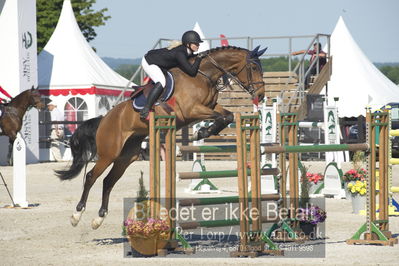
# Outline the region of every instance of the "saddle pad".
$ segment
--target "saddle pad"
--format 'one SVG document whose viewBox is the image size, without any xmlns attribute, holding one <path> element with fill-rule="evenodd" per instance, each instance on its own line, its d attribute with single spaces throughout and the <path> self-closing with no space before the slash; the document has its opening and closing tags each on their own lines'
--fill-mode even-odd
<svg viewBox="0 0 399 266">
<path fill-rule="evenodd" d="M 174 80 L 172 74 L 169 72 L 167 72 L 166 79 L 166 85 L 162 94 L 158 100 L 158 101 L 154 104 L 159 106 L 160 102 L 165 102 L 170 99 L 174 91 Z M 147 101 L 146 97 L 142 91 L 138 96 L 133 99 L 133 106 L 136 110 L 140 110 L 143 109 Z"/>
</svg>

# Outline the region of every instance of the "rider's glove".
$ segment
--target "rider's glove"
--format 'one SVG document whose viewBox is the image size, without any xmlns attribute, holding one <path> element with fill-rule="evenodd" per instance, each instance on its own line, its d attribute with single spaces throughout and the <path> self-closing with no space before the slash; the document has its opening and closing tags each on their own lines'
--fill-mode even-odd
<svg viewBox="0 0 399 266">
<path fill-rule="evenodd" d="M 196 56 L 201 59 L 202 59 L 208 55 L 205 53 L 200 53 Z"/>
</svg>

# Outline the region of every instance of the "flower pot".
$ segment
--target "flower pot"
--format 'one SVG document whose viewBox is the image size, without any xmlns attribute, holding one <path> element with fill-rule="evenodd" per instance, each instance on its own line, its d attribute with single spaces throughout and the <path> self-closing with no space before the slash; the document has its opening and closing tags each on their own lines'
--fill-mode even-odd
<svg viewBox="0 0 399 266">
<path fill-rule="evenodd" d="M 345 182 L 344 186 L 345 186 L 344 188 L 345 192 L 345 196 L 347 200 L 351 200 L 352 196 L 352 193 L 349 191 L 348 186 L 349 183 L 355 184 L 355 181 L 348 181 L 350 182 Z"/>
<path fill-rule="evenodd" d="M 358 214 L 361 210 L 365 210 L 366 200 L 366 195 L 362 196 L 358 193 L 351 195 L 352 205 L 353 213 Z"/>
<path fill-rule="evenodd" d="M 308 235 L 310 239 L 314 239 L 316 237 L 317 229 L 317 224 L 314 224 L 306 222 L 300 222 L 300 227 L 303 232 L 307 237 Z"/>
<path fill-rule="evenodd" d="M 167 245 L 168 244 L 168 240 L 164 240 L 159 238 L 159 236 L 149 237 L 147 238 L 139 236 L 130 236 L 129 234 L 128 238 L 132 249 L 132 255 L 135 257 L 148 257 L 155 256 L 158 254 L 158 250 L 160 249 L 164 249 Z"/>
</svg>

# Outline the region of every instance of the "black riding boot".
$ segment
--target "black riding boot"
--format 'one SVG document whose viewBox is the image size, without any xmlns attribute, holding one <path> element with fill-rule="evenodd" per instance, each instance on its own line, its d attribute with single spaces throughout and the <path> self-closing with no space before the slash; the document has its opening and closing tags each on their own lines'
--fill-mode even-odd
<svg viewBox="0 0 399 266">
<path fill-rule="evenodd" d="M 140 112 L 140 118 L 142 119 L 146 119 L 148 115 L 150 110 L 155 102 L 156 102 L 158 98 L 162 93 L 164 88 L 160 82 L 157 82 L 154 87 L 150 92 L 147 98 L 147 102 L 143 109 Z"/>
</svg>

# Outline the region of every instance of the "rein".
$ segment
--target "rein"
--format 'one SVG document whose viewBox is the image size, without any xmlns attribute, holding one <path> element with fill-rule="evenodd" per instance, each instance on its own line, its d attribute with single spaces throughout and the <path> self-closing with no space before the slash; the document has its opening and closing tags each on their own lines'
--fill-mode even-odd
<svg viewBox="0 0 399 266">
<path fill-rule="evenodd" d="M 205 56 L 209 58 L 210 62 L 221 72 L 229 78 L 233 80 L 243 89 L 247 91 L 252 95 L 261 87 L 255 88 L 254 85 L 258 85 L 259 84 L 264 85 L 264 82 L 252 82 L 252 72 L 250 64 L 254 62 L 257 66 L 259 64 L 254 61 L 255 60 L 247 59 L 247 63 L 241 68 L 242 69 L 235 74 L 231 72 L 227 71 L 218 64 L 214 58 L 212 58 L 209 54 L 205 55 Z M 237 75 L 241 73 L 244 69 L 245 67 L 247 70 L 247 75 L 248 85 L 246 85 L 237 78 Z M 199 70 L 199 73 L 205 76 L 206 77 L 213 83 L 212 79 L 205 73 Z M 223 85 L 218 91 L 219 91 L 223 90 L 226 86 L 227 85 Z"/>
</svg>

